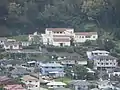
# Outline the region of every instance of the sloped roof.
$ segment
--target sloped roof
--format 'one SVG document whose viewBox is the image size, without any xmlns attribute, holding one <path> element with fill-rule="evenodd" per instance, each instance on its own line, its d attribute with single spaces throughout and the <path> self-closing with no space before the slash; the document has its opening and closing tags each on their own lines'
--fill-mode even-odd
<svg viewBox="0 0 120 90">
<path fill-rule="evenodd" d="M 47 85 L 67 85 L 65 83 L 61 82 L 49 82 L 51 83 L 47 83 Z"/>
<path fill-rule="evenodd" d="M 108 56 L 98 55 L 99 56 L 94 56 L 93 59 L 118 59 L 114 57 L 109 55 Z"/>
<path fill-rule="evenodd" d="M 70 39 L 68 38 L 53 38 L 53 41 L 56 42 L 70 42 Z"/>
<path fill-rule="evenodd" d="M 46 28 L 47 30 L 52 31 L 58 31 L 56 32 L 61 31 L 62 32 L 68 30 L 72 28 Z"/>
<path fill-rule="evenodd" d="M 73 82 L 72 80 L 70 84 L 73 85 L 90 85 L 90 83 L 86 81 L 82 80 L 73 80 Z"/>
<path fill-rule="evenodd" d="M 75 32 L 75 35 L 82 35 L 86 36 L 97 35 L 97 32 Z"/>
</svg>

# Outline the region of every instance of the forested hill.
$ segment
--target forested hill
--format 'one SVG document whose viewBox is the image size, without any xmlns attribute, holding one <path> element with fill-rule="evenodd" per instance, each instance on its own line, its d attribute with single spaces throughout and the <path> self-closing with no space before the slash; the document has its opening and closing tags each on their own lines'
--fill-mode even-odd
<svg viewBox="0 0 120 90">
<path fill-rule="evenodd" d="M 120 25 L 120 0 L 0 0 L 0 26 L 1 36 L 4 35 L 8 35 L 21 34 L 28 33 L 36 31 L 43 32 L 45 27 L 70 27 L 75 28 L 76 31 L 98 31 L 98 33 L 101 29 L 107 31 L 112 32 L 112 34 L 113 34 L 119 38 L 120 36 L 120 31 L 119 33 Z"/>
</svg>

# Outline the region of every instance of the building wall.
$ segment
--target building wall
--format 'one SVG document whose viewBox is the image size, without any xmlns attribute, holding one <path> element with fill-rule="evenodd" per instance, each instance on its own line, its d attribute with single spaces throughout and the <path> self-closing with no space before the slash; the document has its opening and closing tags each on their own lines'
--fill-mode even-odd
<svg viewBox="0 0 120 90">
<path fill-rule="evenodd" d="M 11 49 L 16 50 L 21 49 L 20 46 L 21 45 L 4 45 L 3 48 L 7 50 L 7 49 Z"/>
<path fill-rule="evenodd" d="M 80 86 L 77 85 L 73 87 L 75 88 L 73 89 L 78 90 L 89 90 L 88 86 L 84 85 L 78 85 Z"/>
<path fill-rule="evenodd" d="M 27 89 L 33 90 L 31 89 L 39 87 L 40 83 L 39 85 L 39 81 L 33 81 L 35 80 L 31 81 L 21 81 L 26 84 L 24 85 L 28 86 Z M 31 86 L 30 87 L 30 85 L 31 85 Z"/>
<path fill-rule="evenodd" d="M 65 46 L 70 46 L 70 42 L 52 42 L 54 43 L 52 45 L 56 46 L 60 46 L 60 43 L 62 43 L 64 47 Z"/>
<path fill-rule="evenodd" d="M 89 37 L 88 37 L 84 35 L 75 35 L 75 42 L 80 43 L 82 43 L 86 41 L 87 40 L 97 40 L 98 39 L 98 35 L 93 35 Z"/>
<path fill-rule="evenodd" d="M 117 62 L 116 59 L 111 60 L 109 59 L 99 60 L 101 59 L 96 60 L 98 59 L 94 59 L 94 69 L 101 68 L 115 68 L 117 66 Z"/>
</svg>

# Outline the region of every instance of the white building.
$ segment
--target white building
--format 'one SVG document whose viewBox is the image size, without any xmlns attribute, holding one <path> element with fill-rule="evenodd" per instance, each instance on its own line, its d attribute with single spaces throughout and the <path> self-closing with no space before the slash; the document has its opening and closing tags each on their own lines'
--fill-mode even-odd
<svg viewBox="0 0 120 90">
<path fill-rule="evenodd" d="M 48 88 L 62 88 L 66 86 L 66 84 L 62 82 L 49 82 L 51 83 L 47 83 Z"/>
<path fill-rule="evenodd" d="M 72 37 L 74 37 L 74 29 L 66 28 L 46 28 L 45 33 L 46 34 L 42 34 L 42 36 L 43 44 L 48 45 L 61 46 L 69 46 L 72 44 L 70 42 Z"/>
<path fill-rule="evenodd" d="M 36 88 L 36 89 L 40 87 L 40 83 L 38 79 L 29 75 L 26 75 L 21 78 L 23 83 L 26 85 L 28 90 L 32 90 Z"/>
<path fill-rule="evenodd" d="M 109 56 L 102 56 L 98 55 L 100 56 L 95 56 L 93 57 L 94 63 L 94 69 L 112 69 L 116 67 L 117 67 L 117 58 L 116 58 L 112 56 L 107 55 Z"/>
<path fill-rule="evenodd" d="M 75 32 L 75 42 L 78 43 L 82 43 L 86 41 L 87 40 L 97 40 L 98 39 L 98 35 L 97 32 Z"/>
<path fill-rule="evenodd" d="M 9 49 L 13 50 L 17 50 L 22 49 L 21 44 L 18 42 L 4 42 L 3 47 L 5 50 L 11 50 Z"/>
<path fill-rule="evenodd" d="M 94 51 L 87 51 L 86 53 L 88 57 L 88 59 L 91 59 L 95 56 L 101 55 L 104 56 L 108 56 L 109 54 L 109 52 L 104 50 L 96 50 Z"/>
</svg>

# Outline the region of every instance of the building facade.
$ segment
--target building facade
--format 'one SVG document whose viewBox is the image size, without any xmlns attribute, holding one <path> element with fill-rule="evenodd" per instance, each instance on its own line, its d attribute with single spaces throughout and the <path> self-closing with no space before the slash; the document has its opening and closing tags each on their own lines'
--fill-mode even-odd
<svg viewBox="0 0 120 90">
<path fill-rule="evenodd" d="M 82 43 L 88 40 L 97 40 L 98 39 L 98 35 L 97 32 L 75 32 L 75 42 L 78 43 Z"/>
<path fill-rule="evenodd" d="M 91 59 L 95 56 L 101 55 L 102 56 L 108 56 L 109 54 L 109 52 L 104 50 L 97 50 L 93 51 L 88 51 L 86 52 L 88 59 Z"/>
<path fill-rule="evenodd" d="M 95 56 L 93 57 L 94 63 L 94 69 L 100 69 L 98 70 L 103 69 L 112 69 L 116 67 L 117 67 L 117 58 L 114 57 L 109 55 L 107 56 L 102 56 L 98 55 L 100 56 Z"/>
<path fill-rule="evenodd" d="M 57 63 L 47 63 L 45 64 L 41 64 L 40 67 L 40 71 L 42 75 L 48 75 L 54 77 L 64 77 L 64 68 L 61 64 Z"/>
</svg>

